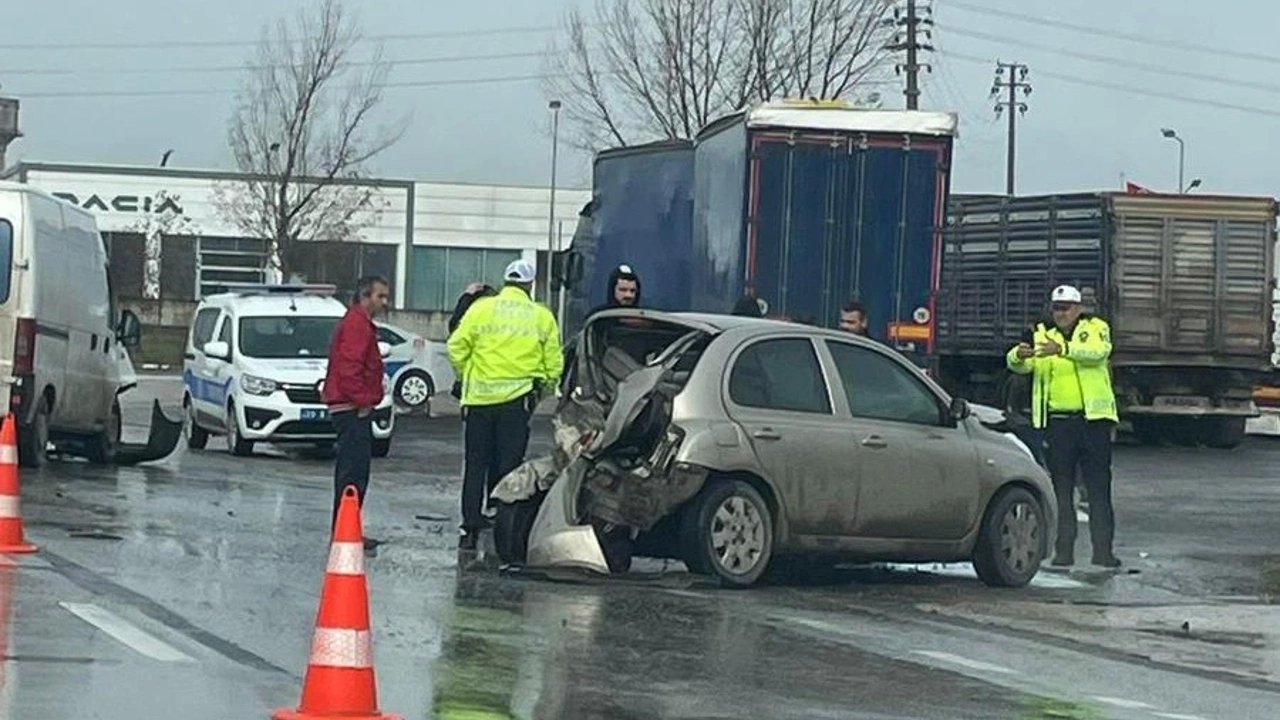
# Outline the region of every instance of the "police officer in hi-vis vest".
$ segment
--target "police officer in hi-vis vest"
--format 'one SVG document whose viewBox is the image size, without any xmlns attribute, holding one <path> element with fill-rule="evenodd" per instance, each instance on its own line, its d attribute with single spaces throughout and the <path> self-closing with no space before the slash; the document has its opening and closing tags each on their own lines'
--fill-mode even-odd
<svg viewBox="0 0 1280 720">
<path fill-rule="evenodd" d="M 1032 425 L 1046 431 L 1048 468 L 1054 484 L 1059 513 L 1056 551 L 1052 564 L 1060 567 L 1073 566 L 1077 523 L 1073 497 L 1078 468 L 1087 494 L 1093 565 L 1112 568 L 1121 566 L 1113 552 L 1114 522 L 1111 492 L 1112 431 L 1118 419 L 1109 363 L 1112 347 L 1109 326 L 1103 319 L 1083 312 L 1081 291 L 1065 284 L 1051 291 L 1053 323 L 1039 323 L 1034 329 L 1031 342 L 1021 342 L 1007 354 L 1007 367 L 1016 374 L 1032 374 Z"/>
</svg>

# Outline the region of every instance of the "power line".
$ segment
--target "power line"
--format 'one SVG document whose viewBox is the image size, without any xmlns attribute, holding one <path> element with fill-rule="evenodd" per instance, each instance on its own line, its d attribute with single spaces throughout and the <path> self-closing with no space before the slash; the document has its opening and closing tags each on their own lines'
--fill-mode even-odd
<svg viewBox="0 0 1280 720">
<path fill-rule="evenodd" d="M 138 75 L 184 73 L 234 73 L 257 70 L 270 66 L 247 64 L 238 65 L 194 66 L 112 69 L 108 68 L 58 69 L 25 68 L 14 70 L 0 70 L 0 76 L 38 75 L 42 76 L 57 75 L 61 76 L 95 74 L 126 75 Z M 544 51 L 527 51 L 521 52 L 468 55 L 446 55 L 398 60 L 370 61 L 353 61 L 344 64 L 350 67 L 364 67 L 382 64 L 392 67 L 403 66 L 513 59 L 526 59 L 544 57 L 548 54 Z M 281 68 L 285 65 L 275 65 Z"/>
<path fill-rule="evenodd" d="M 1026 23 L 1055 28 L 1164 48 L 1174 48 L 1187 51 L 1207 53 L 1220 57 L 1230 57 L 1238 59 L 1280 64 L 1280 56 L 1234 50 L 1218 46 L 1212 46 L 1103 29 L 1097 27 L 1072 23 L 1028 14 L 982 7 L 958 0 L 950 0 L 948 6 L 979 14 L 997 17 L 1003 20 L 1015 20 Z"/>
<path fill-rule="evenodd" d="M 257 47 L 261 41 L 231 40 L 170 40 L 145 42 L 43 43 L 0 43 L 0 50 L 93 50 L 203 48 L 238 47 Z M 454 31 L 444 31 L 425 33 L 390 34 L 363 36 L 360 40 L 382 42 L 492 36 L 496 35 L 545 33 L 560 30 L 554 26 L 530 26 Z"/>
<path fill-rule="evenodd" d="M 240 91 L 236 88 L 211 89 L 207 88 L 193 89 L 134 90 L 116 91 L 62 91 L 14 93 L 23 99 L 90 98 L 171 97 L 216 96 L 232 95 Z M 510 75 L 493 77 L 448 79 L 417 81 L 389 82 L 382 84 L 381 88 L 394 89 L 477 84 L 490 84 L 514 82 L 524 82 L 548 79 L 551 75 Z M 334 86 L 338 89 L 348 89 L 347 86 Z"/>
<path fill-rule="evenodd" d="M 1280 110 L 1276 110 L 1258 107 L 1192 97 L 1157 91 L 1131 86 L 1047 71 L 1037 70 L 1038 75 L 1074 84 L 1119 91 L 1129 94 L 1235 111 L 1250 114 L 1272 117 L 1280 117 Z M 986 58 L 940 49 L 938 54 L 967 62 L 979 63 L 985 65 L 992 62 L 993 58 Z"/>
<path fill-rule="evenodd" d="M 1280 85 L 1247 81 L 1229 77 L 1174 69 L 1154 64 L 1137 62 L 1124 58 L 1077 51 L 1072 49 L 1035 43 L 990 33 L 947 25 L 948 32 L 960 36 L 1008 45 L 1040 50 L 1092 62 L 1119 66 L 1132 70 L 1136 70 L 1186 79 L 1210 82 L 1261 91 L 1280 93 Z"/>
</svg>

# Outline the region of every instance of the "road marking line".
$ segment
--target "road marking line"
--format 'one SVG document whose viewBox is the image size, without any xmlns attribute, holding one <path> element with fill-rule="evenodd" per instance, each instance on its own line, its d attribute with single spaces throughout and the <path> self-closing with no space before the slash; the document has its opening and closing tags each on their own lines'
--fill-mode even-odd
<svg viewBox="0 0 1280 720">
<path fill-rule="evenodd" d="M 1155 707 L 1144 702 L 1104 696 L 1094 696 L 1093 699 L 1099 702 L 1121 708 L 1130 709 L 1141 709 L 1154 710 Z"/>
<path fill-rule="evenodd" d="M 1020 675 L 1018 671 L 1005 667 L 963 657 L 949 653 L 939 651 L 913 650 L 910 654 L 925 656 L 940 661 L 980 671 L 1011 675 Z"/>
<path fill-rule="evenodd" d="M 1167 720 L 1206 720 L 1203 717 L 1194 715 L 1171 713 L 1166 713 L 1156 712 L 1158 713 L 1153 713 L 1155 717 L 1163 718 Z"/>
<path fill-rule="evenodd" d="M 137 652 L 143 655 L 162 662 L 171 662 L 194 663 L 195 659 L 108 611 L 93 604 L 59 602 L 59 606 Z"/>
</svg>

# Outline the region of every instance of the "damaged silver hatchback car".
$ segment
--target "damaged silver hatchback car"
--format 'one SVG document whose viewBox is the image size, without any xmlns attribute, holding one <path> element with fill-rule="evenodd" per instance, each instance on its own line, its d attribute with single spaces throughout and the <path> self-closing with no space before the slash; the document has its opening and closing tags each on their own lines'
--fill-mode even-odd
<svg viewBox="0 0 1280 720">
<path fill-rule="evenodd" d="M 1052 539 L 1057 509 L 1049 479 L 1022 444 L 980 422 L 963 400 L 952 400 L 923 373 L 888 348 L 847 334 L 801 325 L 750 318 L 619 309 L 597 313 L 579 335 L 555 418 L 555 455 L 531 461 L 504 478 L 492 494 L 498 505 L 494 542 L 503 561 L 536 567 L 573 566 L 604 572 L 625 572 L 634 556 L 673 558 L 730 586 L 747 586 L 803 557 L 839 562 L 972 562 L 980 578 L 992 586 L 1025 586 L 1036 574 Z"/>
</svg>

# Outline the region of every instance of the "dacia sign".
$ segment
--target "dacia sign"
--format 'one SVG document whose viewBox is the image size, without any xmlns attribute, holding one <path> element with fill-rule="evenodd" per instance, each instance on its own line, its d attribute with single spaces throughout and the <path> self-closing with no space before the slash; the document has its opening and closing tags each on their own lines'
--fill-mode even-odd
<svg viewBox="0 0 1280 720">
<path fill-rule="evenodd" d="M 54 192 L 54 196 L 91 211 L 125 213 L 129 214 L 170 212 L 181 215 L 184 211 L 175 198 L 168 196 L 157 197 L 130 195 L 107 195 L 91 194 L 82 198 L 72 193 Z"/>
</svg>

